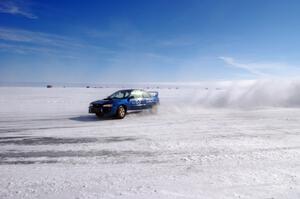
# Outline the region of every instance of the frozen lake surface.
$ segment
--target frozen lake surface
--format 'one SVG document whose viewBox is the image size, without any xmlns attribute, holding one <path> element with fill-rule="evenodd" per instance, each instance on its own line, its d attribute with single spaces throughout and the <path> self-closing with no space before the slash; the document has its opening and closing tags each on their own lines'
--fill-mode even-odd
<svg viewBox="0 0 300 199">
<path fill-rule="evenodd" d="M 238 107 L 231 106 L 236 102 L 240 102 L 241 96 L 238 91 L 229 96 L 224 94 L 222 88 L 199 88 L 159 89 L 161 102 L 158 114 L 142 113 L 128 114 L 124 120 L 106 119 L 100 120 L 86 112 L 91 101 L 105 97 L 117 89 L 107 88 L 9 88 L 1 87 L 0 92 L 0 198 L 150 198 L 300 198 L 300 109 L 295 106 L 285 106 L 289 103 L 297 105 L 297 101 L 282 95 L 268 95 L 261 98 L 250 95 L 245 96 L 245 103 Z M 271 98 L 279 98 L 268 105 Z"/>
</svg>

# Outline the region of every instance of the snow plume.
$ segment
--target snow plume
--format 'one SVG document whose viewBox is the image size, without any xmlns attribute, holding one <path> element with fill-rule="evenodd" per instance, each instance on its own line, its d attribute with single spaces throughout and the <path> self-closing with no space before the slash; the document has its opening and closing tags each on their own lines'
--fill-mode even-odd
<svg viewBox="0 0 300 199">
<path fill-rule="evenodd" d="M 200 83 L 196 86 L 177 90 L 173 92 L 178 92 L 178 96 L 183 96 L 174 99 L 174 103 L 180 103 L 193 106 L 198 105 L 202 107 L 239 108 L 270 107 L 300 107 L 300 80 L 251 80 L 247 81 L 236 81 L 224 82 L 206 83 L 204 84 Z"/>
<path fill-rule="evenodd" d="M 260 107 L 269 106 L 300 106 L 300 82 L 285 81 L 265 80 L 258 80 L 251 83 L 247 82 L 246 83 L 240 82 L 233 82 L 232 85 L 219 92 L 212 92 L 208 93 L 207 97 L 204 103 L 209 105 L 225 107 L 253 107 L 262 106 Z"/>
</svg>

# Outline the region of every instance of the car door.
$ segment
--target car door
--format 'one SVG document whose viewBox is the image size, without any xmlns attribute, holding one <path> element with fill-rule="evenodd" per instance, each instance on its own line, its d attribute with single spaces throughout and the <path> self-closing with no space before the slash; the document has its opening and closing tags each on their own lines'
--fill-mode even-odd
<svg viewBox="0 0 300 199">
<path fill-rule="evenodd" d="M 133 90 L 135 91 L 132 91 L 130 96 L 129 99 L 129 109 L 132 110 L 139 110 L 143 109 L 143 102 L 144 104 L 143 100 L 142 91 L 138 90 Z"/>
</svg>

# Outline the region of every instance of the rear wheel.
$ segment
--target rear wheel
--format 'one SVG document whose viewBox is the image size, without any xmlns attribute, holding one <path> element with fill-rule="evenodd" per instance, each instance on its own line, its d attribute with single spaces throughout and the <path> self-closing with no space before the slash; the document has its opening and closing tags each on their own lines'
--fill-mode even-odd
<svg viewBox="0 0 300 199">
<path fill-rule="evenodd" d="M 124 106 L 119 106 L 117 110 L 116 117 L 116 118 L 121 119 L 123 119 L 124 118 L 126 114 L 126 110 Z"/>
</svg>

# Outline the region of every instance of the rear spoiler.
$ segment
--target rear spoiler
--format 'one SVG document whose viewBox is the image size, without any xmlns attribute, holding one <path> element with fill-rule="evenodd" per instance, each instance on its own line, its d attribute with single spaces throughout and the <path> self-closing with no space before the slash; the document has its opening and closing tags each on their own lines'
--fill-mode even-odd
<svg viewBox="0 0 300 199">
<path fill-rule="evenodd" d="M 158 97 L 158 94 L 160 94 L 156 91 L 148 91 L 149 94 L 153 97 Z"/>
</svg>

